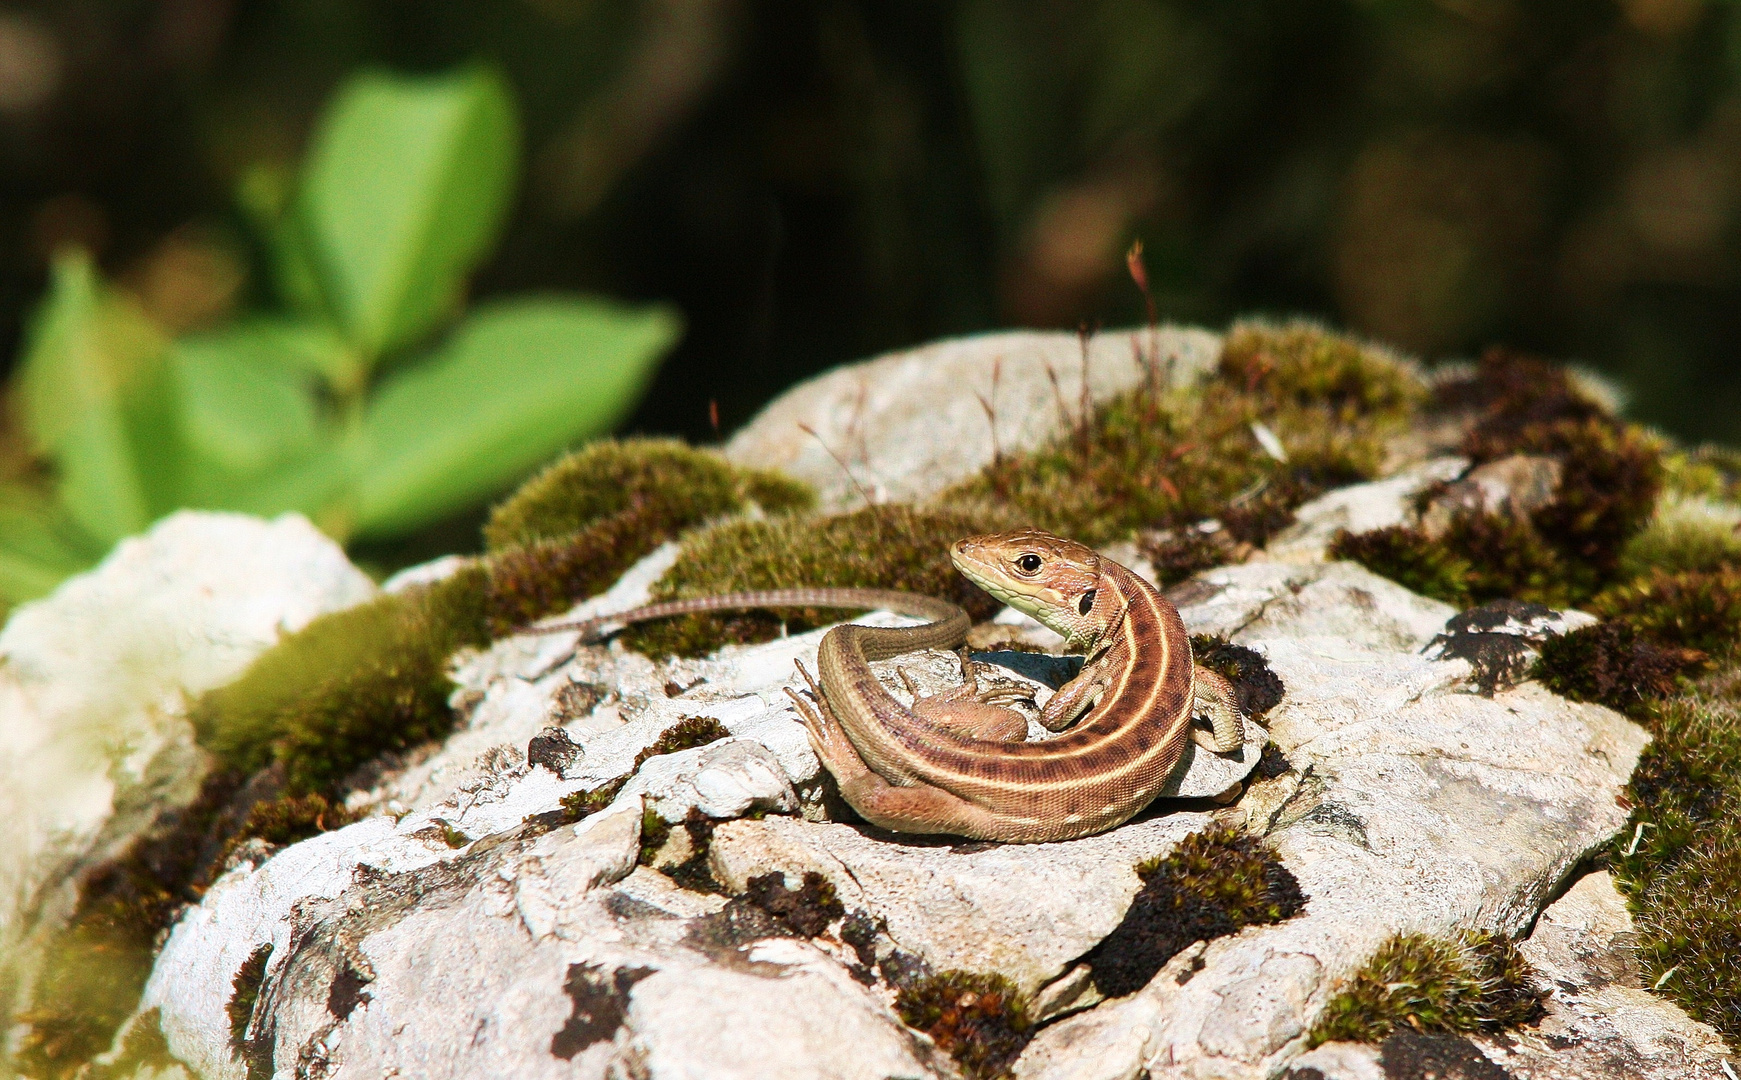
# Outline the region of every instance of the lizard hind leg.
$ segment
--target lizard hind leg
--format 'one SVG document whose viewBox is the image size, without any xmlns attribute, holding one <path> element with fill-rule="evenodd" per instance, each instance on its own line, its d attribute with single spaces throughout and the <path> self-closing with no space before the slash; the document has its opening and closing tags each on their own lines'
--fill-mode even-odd
<svg viewBox="0 0 1741 1080">
<path fill-rule="evenodd" d="M 1228 753 L 1240 748 L 1246 738 L 1246 720 L 1239 706 L 1236 692 L 1224 677 L 1202 666 L 1196 666 L 1194 673 L 1194 709 L 1197 715 L 1205 716 L 1211 721 L 1212 732 L 1205 732 L 1194 726 L 1190 729 L 1193 740 L 1205 748 L 1217 753 Z"/>
<path fill-rule="evenodd" d="M 910 694 L 912 702 L 909 709 L 914 716 L 934 726 L 965 737 L 996 741 L 1024 741 L 1027 733 L 1027 719 L 1023 714 L 1003 706 L 1031 698 L 1027 690 L 1010 684 L 995 685 L 983 690 L 964 662 L 963 670 L 965 679 L 963 686 L 936 695 L 925 695 L 905 668 L 896 667 L 896 673 Z"/>
</svg>

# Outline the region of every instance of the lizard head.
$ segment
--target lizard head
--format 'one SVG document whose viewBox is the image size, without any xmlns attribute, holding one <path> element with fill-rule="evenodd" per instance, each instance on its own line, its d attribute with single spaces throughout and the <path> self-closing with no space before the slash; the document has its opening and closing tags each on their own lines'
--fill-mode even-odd
<svg viewBox="0 0 1741 1080">
<path fill-rule="evenodd" d="M 1092 650 L 1115 619 L 1113 591 L 1103 586 L 1100 555 L 1084 545 L 1042 531 L 1030 529 L 965 538 L 952 545 L 951 556 L 956 568 L 968 579 L 995 598 L 1032 617 L 1065 637 L 1067 647 Z"/>
</svg>

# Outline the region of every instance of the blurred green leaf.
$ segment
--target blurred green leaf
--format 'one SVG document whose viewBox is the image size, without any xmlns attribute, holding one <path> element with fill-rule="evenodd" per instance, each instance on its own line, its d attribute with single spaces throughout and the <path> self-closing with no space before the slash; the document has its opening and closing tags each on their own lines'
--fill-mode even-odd
<svg viewBox="0 0 1741 1080">
<path fill-rule="evenodd" d="M 248 477 L 316 450 L 325 434 L 313 392 L 315 379 L 308 358 L 290 349 L 298 340 L 278 333 L 275 325 L 245 325 L 228 331 L 182 339 L 174 347 L 170 361 L 179 392 L 180 424 L 189 459 L 183 501 L 197 506 L 228 506 L 227 493 Z"/>
<path fill-rule="evenodd" d="M 545 298 L 501 303 L 475 312 L 438 354 L 384 383 L 364 417 L 356 494 L 356 528 L 359 535 L 380 536 L 408 530 L 488 497 L 569 443 L 606 431 L 632 407 L 679 330 L 678 316 L 664 307 L 629 307 L 596 300 Z"/>
<path fill-rule="evenodd" d="M 488 69 L 475 68 L 439 78 L 408 78 L 376 73 L 356 77 L 339 95 L 320 126 L 305 170 L 300 209 L 327 297 L 352 340 L 371 357 L 420 337 L 456 306 L 464 279 L 493 245 L 514 188 L 518 154 L 518 124 L 504 80 Z"/>
<path fill-rule="evenodd" d="M 75 251 L 55 259 L 49 295 L 35 318 L 20 377 L 26 426 L 35 450 L 53 460 L 58 470 L 58 497 L 74 521 L 97 540 L 108 543 L 144 528 L 153 517 L 135 441 L 150 434 L 134 430 L 143 424 L 154 428 L 163 411 L 163 357 L 167 343 L 159 329 L 130 302 L 100 289 L 88 255 Z"/>
<path fill-rule="evenodd" d="M 61 510 L 45 493 L 16 484 L 0 484 L 0 604 L 12 605 L 46 595 L 65 578 L 90 566 L 101 554 L 100 548 L 74 526 Z"/>
<path fill-rule="evenodd" d="M 281 302 L 292 310 L 311 318 L 330 317 L 330 312 L 310 249 L 306 226 L 299 215 L 291 212 L 291 179 L 282 168 L 260 164 L 246 171 L 237 189 L 237 202 L 264 246 L 273 287 Z"/>
</svg>

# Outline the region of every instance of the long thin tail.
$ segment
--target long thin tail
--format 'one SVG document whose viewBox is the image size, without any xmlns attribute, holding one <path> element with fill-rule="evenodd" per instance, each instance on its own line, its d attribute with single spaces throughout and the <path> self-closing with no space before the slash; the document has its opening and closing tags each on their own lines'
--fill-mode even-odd
<svg viewBox="0 0 1741 1080">
<path fill-rule="evenodd" d="M 892 590 L 823 587 L 753 591 L 655 603 L 621 612 L 572 622 L 526 626 L 513 631 L 517 635 L 537 635 L 577 631 L 583 641 L 597 641 L 606 628 L 622 628 L 631 624 L 663 618 L 711 612 L 773 608 L 832 608 L 858 610 L 888 610 L 899 614 L 939 621 L 967 618 L 963 610 L 952 602 L 919 594 Z"/>
</svg>

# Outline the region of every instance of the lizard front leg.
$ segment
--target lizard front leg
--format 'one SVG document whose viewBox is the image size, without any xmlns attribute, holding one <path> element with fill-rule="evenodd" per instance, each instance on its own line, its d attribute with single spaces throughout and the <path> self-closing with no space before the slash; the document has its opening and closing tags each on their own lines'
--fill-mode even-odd
<svg viewBox="0 0 1741 1080">
<path fill-rule="evenodd" d="M 1012 686 L 996 686 L 982 692 L 977 681 L 964 661 L 963 666 L 964 686 L 941 694 L 924 696 L 905 669 L 897 667 L 897 673 L 912 697 L 910 710 L 915 717 L 948 731 L 968 737 L 996 741 L 1024 741 L 1027 733 L 1027 721 L 1024 715 L 1002 705 L 1026 699 L 1029 693 L 1023 688 Z"/>
<path fill-rule="evenodd" d="M 1194 709 L 1197 715 L 1208 716 L 1212 726 L 1212 734 L 1193 726 L 1191 730 L 1192 739 L 1200 745 L 1216 753 L 1227 753 L 1238 749 L 1245 741 L 1245 718 L 1239 706 L 1237 694 L 1231 685 L 1223 676 L 1197 664 L 1194 668 Z"/>
</svg>

